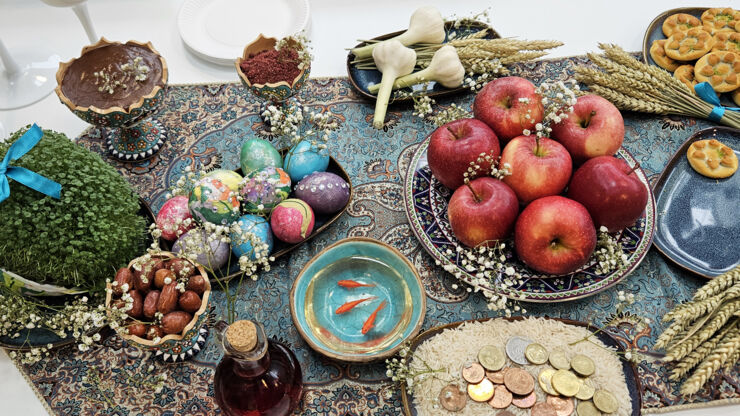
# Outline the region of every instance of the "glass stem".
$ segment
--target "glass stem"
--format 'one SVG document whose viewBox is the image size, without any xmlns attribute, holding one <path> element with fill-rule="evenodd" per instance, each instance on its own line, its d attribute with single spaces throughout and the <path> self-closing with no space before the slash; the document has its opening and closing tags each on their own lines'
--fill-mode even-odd
<svg viewBox="0 0 740 416">
<path fill-rule="evenodd" d="M 20 67 L 11 56 L 8 50 L 5 46 L 1 39 L 0 41 L 0 60 L 5 68 L 7 78 L 12 78 L 21 72 L 21 68 Z"/>
<path fill-rule="evenodd" d="M 88 10 L 86 3 L 81 3 L 72 7 L 72 9 L 77 16 L 83 26 L 91 44 L 97 42 L 99 38 L 96 33 L 89 15 Z"/>
</svg>

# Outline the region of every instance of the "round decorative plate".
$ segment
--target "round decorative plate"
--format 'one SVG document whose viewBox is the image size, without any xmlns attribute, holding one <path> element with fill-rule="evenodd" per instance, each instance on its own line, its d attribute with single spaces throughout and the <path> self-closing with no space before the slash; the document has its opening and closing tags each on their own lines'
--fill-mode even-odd
<svg viewBox="0 0 740 416">
<path fill-rule="evenodd" d="M 245 1 L 240 0 L 186 0 L 179 11 L 178 26 L 181 38 L 190 50 L 201 58 L 220 65 L 233 66 L 236 59 L 242 55 L 244 47 L 258 37 L 260 33 L 277 39 L 308 29 L 310 8 L 308 0 Z"/>
<path fill-rule="evenodd" d="M 333 359 L 354 362 L 366 362 L 378 360 L 394 355 L 406 340 L 416 335 L 424 321 L 426 296 L 416 269 L 399 251 L 384 243 L 370 238 L 354 237 L 341 240 L 325 249 L 310 260 L 304 267 L 296 279 L 290 294 L 290 304 L 293 321 L 301 335 L 313 349 Z M 354 286 L 346 282 L 357 282 Z"/>
<path fill-rule="evenodd" d="M 512 242 L 507 240 L 504 252 L 507 265 L 512 267 L 522 276 L 521 283 L 507 288 L 502 283 L 499 275 L 492 285 L 481 286 L 474 283 L 475 278 L 460 265 L 463 256 L 458 254 L 458 246 L 463 247 L 453 235 L 447 214 L 447 206 L 452 192 L 433 177 L 427 163 L 427 149 L 429 142 L 429 137 L 417 148 L 409 167 L 404 188 L 405 210 L 412 230 L 426 251 L 443 266 L 451 265 L 461 273 L 460 280 L 484 290 L 497 292 L 508 297 L 530 302 L 557 302 L 577 299 L 589 296 L 611 287 L 625 277 L 639 265 L 651 245 L 655 227 L 656 205 L 647 177 L 639 166 L 635 171 L 648 190 L 649 196 L 645 211 L 635 224 L 616 234 L 628 259 L 624 266 L 605 275 L 596 273 L 596 263 L 591 261 L 572 274 L 559 276 L 545 275 L 530 269 L 517 259 L 512 249 Z M 616 156 L 625 160 L 630 167 L 635 167 L 638 163 L 627 150 L 621 147 Z"/>
</svg>

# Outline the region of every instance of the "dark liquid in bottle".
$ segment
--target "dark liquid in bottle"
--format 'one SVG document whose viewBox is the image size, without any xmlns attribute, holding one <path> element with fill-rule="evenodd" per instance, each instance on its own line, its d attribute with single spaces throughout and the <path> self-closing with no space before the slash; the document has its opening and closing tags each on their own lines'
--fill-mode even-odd
<svg viewBox="0 0 740 416">
<path fill-rule="evenodd" d="M 267 354 L 261 359 L 256 361 L 246 361 L 226 354 L 216 369 L 214 380 L 214 390 L 216 400 L 224 415 L 231 416 L 278 416 L 289 415 L 296 407 L 302 393 L 303 384 L 301 368 L 294 354 L 284 345 L 271 339 L 268 344 Z"/>
</svg>

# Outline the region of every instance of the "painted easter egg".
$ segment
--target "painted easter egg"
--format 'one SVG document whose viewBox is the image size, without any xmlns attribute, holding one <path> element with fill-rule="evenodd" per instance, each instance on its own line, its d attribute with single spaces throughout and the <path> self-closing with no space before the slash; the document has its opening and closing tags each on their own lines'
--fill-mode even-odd
<svg viewBox="0 0 740 416">
<path fill-rule="evenodd" d="M 268 166 L 278 167 L 282 167 L 282 158 L 276 149 L 268 141 L 261 139 L 254 138 L 246 141 L 242 146 L 240 156 L 242 174 L 246 176 L 252 172 Z"/>
<path fill-rule="evenodd" d="M 233 228 L 230 234 L 232 251 L 238 257 L 247 254 L 252 261 L 256 259 L 257 252 L 253 247 L 258 244 L 263 243 L 267 245 L 267 252 L 261 251 L 258 253 L 263 257 L 268 256 L 272 250 L 273 246 L 273 236 L 268 221 L 264 217 L 248 214 L 239 218 L 236 223 L 238 229 Z"/>
<path fill-rule="evenodd" d="M 224 266 L 230 256 L 230 247 L 228 243 L 222 242 L 220 238 L 213 238 L 209 243 L 208 236 L 205 230 L 199 229 L 193 229 L 180 236 L 174 244 L 172 250 L 174 254 L 184 253 L 184 255 L 195 255 L 195 261 L 203 266 L 212 270 L 217 270 Z"/>
<path fill-rule="evenodd" d="M 314 213 L 310 206 L 303 201 L 293 198 L 284 200 L 273 209 L 270 222 L 273 234 L 282 241 L 289 243 L 297 243 L 302 241 L 310 235 L 313 230 L 315 219 Z"/>
<path fill-rule="evenodd" d="M 162 231 L 162 238 L 169 241 L 174 241 L 181 235 L 195 226 L 195 222 L 192 218 L 188 205 L 188 197 L 184 196 L 176 196 L 166 201 L 158 213 L 156 219 L 157 228 Z"/>
<path fill-rule="evenodd" d="M 295 196 L 304 201 L 318 214 L 332 214 L 342 209 L 347 203 L 350 197 L 350 186 L 342 177 L 330 172 L 316 172 L 307 176 L 296 185 L 295 192 Z"/>
<path fill-rule="evenodd" d="M 308 175 L 315 172 L 322 172 L 327 169 L 329 162 L 329 156 L 327 150 L 319 150 L 308 141 L 304 140 L 299 142 L 290 149 L 286 155 L 283 165 L 283 169 L 289 174 L 292 181 L 296 183 Z"/>
<path fill-rule="evenodd" d="M 252 173 L 241 182 L 239 191 L 242 197 L 241 205 L 246 212 L 257 213 L 269 213 L 274 207 L 287 198 L 291 190 L 291 181 L 289 176 L 283 169 L 269 166 Z"/>
<path fill-rule="evenodd" d="M 234 171 L 222 169 L 216 169 L 206 174 L 205 177 L 215 178 L 222 182 L 233 191 L 238 191 L 239 185 L 243 178 L 241 175 Z"/>
<path fill-rule="evenodd" d="M 239 202 L 234 191 L 216 178 L 204 177 L 197 182 L 190 194 L 188 203 L 189 209 L 194 218 L 201 222 L 209 222 L 220 225 L 227 225 L 233 223 L 239 216 Z"/>
</svg>

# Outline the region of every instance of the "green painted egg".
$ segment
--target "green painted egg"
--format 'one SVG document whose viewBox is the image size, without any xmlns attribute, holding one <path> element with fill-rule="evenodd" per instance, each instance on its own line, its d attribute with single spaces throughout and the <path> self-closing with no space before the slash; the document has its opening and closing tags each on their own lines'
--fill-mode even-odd
<svg viewBox="0 0 740 416">
<path fill-rule="evenodd" d="M 260 139 L 254 138 L 246 141 L 242 146 L 240 156 L 242 175 L 247 176 L 252 172 L 269 166 L 278 167 L 282 167 L 282 158 L 276 149 L 268 141 Z"/>
<path fill-rule="evenodd" d="M 234 222 L 238 219 L 240 214 L 239 209 L 240 205 L 235 192 L 230 189 L 222 182 L 216 178 L 204 177 L 198 181 L 189 196 L 188 206 L 192 215 L 200 222 L 208 222 L 219 225 L 228 225 Z"/>
</svg>

